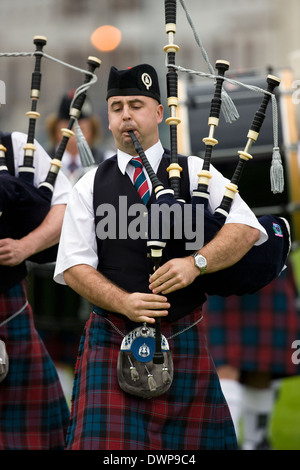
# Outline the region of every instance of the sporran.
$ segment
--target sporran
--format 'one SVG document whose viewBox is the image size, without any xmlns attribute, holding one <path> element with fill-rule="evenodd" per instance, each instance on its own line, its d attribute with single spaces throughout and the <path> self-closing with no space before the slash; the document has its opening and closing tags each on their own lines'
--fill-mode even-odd
<svg viewBox="0 0 300 470">
<path fill-rule="evenodd" d="M 161 347 L 164 359 L 163 364 L 155 364 L 153 361 L 153 355 L 155 351 L 155 329 L 145 324 L 131 331 L 124 337 L 120 348 L 117 365 L 117 373 L 119 384 L 122 390 L 130 394 L 144 398 L 149 398 L 156 397 L 166 392 L 171 386 L 173 379 L 173 362 L 167 339 L 162 334 L 161 341 Z"/>
</svg>

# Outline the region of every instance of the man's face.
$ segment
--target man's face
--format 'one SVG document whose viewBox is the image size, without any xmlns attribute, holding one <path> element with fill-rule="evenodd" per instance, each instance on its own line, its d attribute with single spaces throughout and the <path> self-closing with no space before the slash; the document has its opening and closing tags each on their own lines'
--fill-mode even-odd
<svg viewBox="0 0 300 470">
<path fill-rule="evenodd" d="M 117 148 L 131 155 L 136 155 L 135 149 L 128 131 L 132 129 L 144 150 L 146 150 L 157 142 L 159 138 L 158 124 L 163 120 L 163 106 L 158 103 L 155 99 L 143 96 L 115 96 L 108 99 L 108 108 L 109 128 L 113 135 Z"/>
</svg>

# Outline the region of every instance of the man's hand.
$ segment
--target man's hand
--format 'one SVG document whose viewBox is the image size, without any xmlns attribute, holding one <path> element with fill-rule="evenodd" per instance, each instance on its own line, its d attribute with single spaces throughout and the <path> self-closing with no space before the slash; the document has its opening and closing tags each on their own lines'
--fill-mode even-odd
<svg viewBox="0 0 300 470">
<path fill-rule="evenodd" d="M 44 250 L 58 243 L 62 224 L 66 206 L 65 204 L 59 204 L 51 207 L 43 222 L 31 232 L 22 238 L 20 239 L 5 238 L 0 240 L 0 265 L 15 266 L 21 263 L 34 254 Z"/>
<path fill-rule="evenodd" d="M 27 258 L 27 254 L 23 244 L 22 240 L 17 240 L 9 238 L 0 239 L 0 265 L 11 266 L 9 267 L 15 266 L 23 262 Z"/>
<path fill-rule="evenodd" d="M 224 269 L 234 264 L 242 258 L 259 238 L 259 230 L 242 224 L 234 223 L 230 223 L 224 225 L 212 240 L 201 248 L 200 252 L 207 260 L 207 269 L 206 273 L 215 272 L 219 270 Z M 167 262 L 158 269 L 150 278 L 150 290 L 156 294 L 158 293 L 167 294 L 187 286 L 193 282 L 196 277 L 200 275 L 200 270 L 196 267 L 192 256 L 188 256 L 183 258 L 175 258 Z"/>
<path fill-rule="evenodd" d="M 168 315 L 168 308 L 170 308 L 170 305 L 167 301 L 166 297 L 160 295 L 141 293 L 136 292 L 136 293 L 129 294 L 125 297 L 122 310 L 124 315 L 125 315 L 131 320 L 135 322 L 141 322 L 154 323 L 156 317 L 159 317 Z"/>
<path fill-rule="evenodd" d="M 199 269 L 195 266 L 193 257 L 191 256 L 181 258 L 175 258 L 170 260 L 164 264 L 150 276 L 150 288 L 154 294 L 162 293 L 163 294 L 167 294 L 187 286 L 193 282 L 200 273 Z"/>
</svg>

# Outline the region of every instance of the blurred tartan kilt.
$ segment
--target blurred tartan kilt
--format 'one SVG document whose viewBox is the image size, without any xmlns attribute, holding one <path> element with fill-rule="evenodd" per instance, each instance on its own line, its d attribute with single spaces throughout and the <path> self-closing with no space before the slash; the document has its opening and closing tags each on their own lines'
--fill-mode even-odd
<svg viewBox="0 0 300 470">
<path fill-rule="evenodd" d="M 0 450 L 59 450 L 64 448 L 65 438 L 69 417 L 69 410 L 53 363 L 34 326 L 33 313 L 29 304 L 21 313 L 0 328 L 0 338 L 5 342 L 9 360 L 9 370 L 7 376 L 0 384 Z M 22 308 L 26 301 L 25 284 L 18 284 L 6 292 L 0 294 L 0 324 L 6 319 Z"/>
<path fill-rule="evenodd" d="M 224 364 L 229 364 L 243 372 L 268 372 L 274 378 L 296 375 L 300 373 L 300 366 L 292 362 L 292 355 L 294 351 L 292 345 L 295 340 L 300 339 L 300 316 L 297 307 L 297 291 L 290 263 L 287 268 L 280 276 L 258 292 L 250 295 L 225 297 L 213 296 L 209 298 L 203 308 L 205 312 L 205 324 L 210 352 L 217 367 Z"/>
<path fill-rule="evenodd" d="M 122 391 L 117 380 L 117 359 L 122 337 L 106 319 L 110 320 L 122 333 L 126 334 L 138 325 L 128 321 L 125 317 L 97 309 L 97 314 L 94 310 L 87 322 L 81 340 L 75 373 L 70 424 L 67 437 L 67 450 L 159 450 L 236 449 L 236 439 L 229 411 L 223 396 L 213 362 L 208 352 L 202 321 L 169 341 L 169 345 L 172 352 L 174 365 L 174 380 L 169 390 L 164 394 L 156 398 L 146 399 L 132 396 Z M 162 334 L 168 338 L 175 333 L 190 325 L 200 317 L 201 312 L 197 311 L 170 325 L 162 319 Z"/>
</svg>

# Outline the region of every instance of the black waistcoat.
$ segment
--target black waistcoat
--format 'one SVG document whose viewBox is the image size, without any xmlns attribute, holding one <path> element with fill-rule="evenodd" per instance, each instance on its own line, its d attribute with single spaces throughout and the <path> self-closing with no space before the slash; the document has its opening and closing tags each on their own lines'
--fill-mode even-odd
<svg viewBox="0 0 300 470">
<path fill-rule="evenodd" d="M 4 266 L 0 265 L 0 292 L 4 292 L 18 283 L 23 280 L 26 276 L 27 272 L 25 262 L 23 262 L 16 266 L 12 267 Z M 11 134 L 1 134 L 1 138 L 2 144 L 7 148 L 6 155 L 6 162 L 8 169 L 9 173 L 13 175 L 15 174 L 14 161 L 13 149 L 12 144 Z M 1 237 L 1 219 L 0 215 L 0 239 Z M 3 228 L 4 233 L 6 228 Z"/>
<path fill-rule="evenodd" d="M 147 260 L 147 248 L 145 239 L 139 238 L 135 240 L 125 234 L 123 239 L 118 238 L 120 224 L 116 223 L 116 239 L 107 238 L 103 240 L 96 236 L 99 262 L 98 270 L 115 284 L 129 292 L 149 292 L 149 266 Z M 94 209 L 96 230 L 98 224 L 106 215 L 97 215 L 97 208 L 104 203 L 114 207 L 116 212 L 116 221 L 119 221 L 119 196 L 126 196 L 127 207 L 137 204 L 141 204 L 141 200 L 128 175 L 123 175 L 118 168 L 116 155 L 100 164 L 96 172 L 94 183 Z M 188 287 L 167 295 L 168 300 L 171 306 L 167 320 L 171 322 L 186 315 L 202 304 L 206 299 L 198 280 Z M 179 156 L 179 163 L 183 170 L 181 174 L 181 194 L 186 202 L 190 202 L 189 180 L 187 162 L 187 158 Z M 170 163 L 170 153 L 166 150 L 156 174 L 165 187 L 169 186 L 167 167 Z M 128 226 L 136 216 L 127 216 Z M 147 208 L 152 203 L 155 197 L 152 192 Z"/>
</svg>

